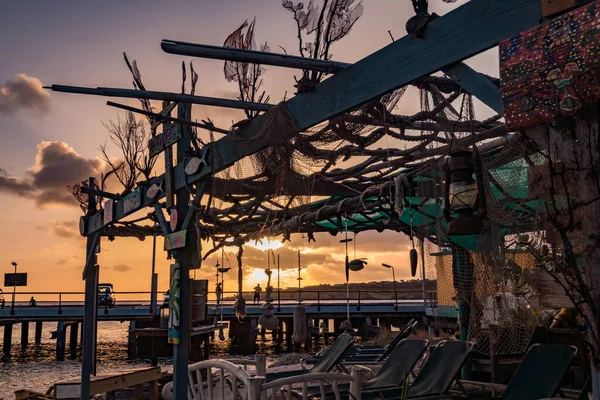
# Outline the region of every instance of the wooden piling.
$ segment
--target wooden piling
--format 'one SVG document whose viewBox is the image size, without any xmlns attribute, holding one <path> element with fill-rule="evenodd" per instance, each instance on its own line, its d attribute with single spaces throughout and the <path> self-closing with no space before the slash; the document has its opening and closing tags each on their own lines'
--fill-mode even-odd
<svg viewBox="0 0 600 400">
<path fill-rule="evenodd" d="M 288 349 L 291 348 L 292 344 L 293 326 L 293 322 L 291 318 L 287 318 L 285 321 L 285 339 L 286 345 Z"/>
<path fill-rule="evenodd" d="M 10 357 L 11 348 L 12 344 L 12 332 L 13 324 L 9 323 L 4 325 L 3 351 L 4 358 L 5 357 Z"/>
<path fill-rule="evenodd" d="M 203 354 L 204 360 L 208 360 L 210 356 L 210 336 L 208 335 L 204 335 L 204 341 Z"/>
<path fill-rule="evenodd" d="M 57 341 L 56 346 L 56 361 L 64 361 L 65 354 L 66 340 L 65 324 L 64 321 L 59 321 L 57 325 L 57 329 L 56 338 Z"/>
<path fill-rule="evenodd" d="M 35 344 L 37 345 L 41 344 L 42 332 L 43 325 L 43 321 L 36 321 L 35 324 Z"/>
<path fill-rule="evenodd" d="M 136 325 L 136 324 L 135 320 L 131 320 L 129 324 L 128 341 L 128 358 L 131 359 L 135 359 L 136 357 L 136 338 L 134 332 Z"/>
<path fill-rule="evenodd" d="M 77 356 L 78 335 L 78 331 L 79 323 L 75 322 L 70 325 L 69 345 L 70 353 L 70 358 L 74 360 Z"/>
<path fill-rule="evenodd" d="M 21 323 L 21 349 L 24 351 L 28 346 L 29 325 L 29 321 L 24 321 L 22 322 Z"/>
</svg>

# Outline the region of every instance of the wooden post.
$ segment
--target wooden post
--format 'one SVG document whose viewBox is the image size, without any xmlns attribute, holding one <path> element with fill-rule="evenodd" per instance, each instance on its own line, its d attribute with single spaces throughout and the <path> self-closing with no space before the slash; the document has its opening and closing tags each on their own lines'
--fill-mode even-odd
<svg viewBox="0 0 600 400">
<path fill-rule="evenodd" d="M 248 400 L 261 400 L 262 389 L 262 385 L 266 382 L 266 378 L 263 376 L 255 376 L 249 378 L 249 384 L 247 390 L 247 396 Z"/>
<path fill-rule="evenodd" d="M 266 355 L 264 354 L 257 354 L 255 355 L 256 367 L 256 376 L 266 376 Z"/>
<path fill-rule="evenodd" d="M 154 381 L 149 382 L 149 399 L 152 400 L 158 400 L 159 398 L 158 384 L 158 380 L 154 380 Z"/>
<path fill-rule="evenodd" d="M 4 357 L 10 357 L 12 344 L 12 331 L 13 325 L 14 324 L 10 323 L 4 325 L 3 349 L 3 353 Z"/>
<path fill-rule="evenodd" d="M 174 345 L 173 358 L 173 399 L 186 399 L 188 391 L 188 349 L 190 345 L 190 337 L 189 333 L 191 308 L 190 310 L 191 296 L 189 270 L 197 265 L 192 265 L 198 258 L 197 240 L 194 229 L 188 229 L 186 244 L 184 248 L 176 250 L 175 261 L 180 267 L 180 304 L 179 325 L 182 330 L 180 333 L 179 344 Z M 182 163 L 191 144 L 189 127 L 181 126 L 183 135 L 177 146 L 177 161 Z M 190 193 L 185 188 L 177 193 L 176 206 L 181 216 L 185 216 L 189 211 Z M 191 104 L 180 104 L 178 108 L 178 118 L 191 120 Z"/>
<path fill-rule="evenodd" d="M 28 347 L 28 342 L 29 326 L 29 322 L 24 320 L 21 324 L 21 349 L 24 350 Z"/>
<path fill-rule="evenodd" d="M 96 368 L 95 352 L 96 348 L 97 310 L 97 299 L 99 268 L 97 264 L 96 249 L 100 242 L 100 232 L 94 232 L 87 235 L 86 250 L 86 262 L 83 277 L 85 281 L 85 292 L 84 315 L 82 330 L 82 355 L 81 390 L 80 398 L 85 399 L 90 399 L 90 378 L 92 374 L 95 374 Z M 89 220 L 96 212 L 96 200 L 95 196 L 89 196 L 88 203 L 88 210 L 86 216 Z M 93 188 L 96 186 L 94 177 L 89 177 L 88 187 Z"/>
<path fill-rule="evenodd" d="M 41 344 L 42 331 L 43 325 L 43 321 L 36 321 L 35 324 L 35 344 L 37 345 Z"/>
<path fill-rule="evenodd" d="M 139 384 L 134 386 L 134 399 L 137 400 L 143 400 L 143 385 L 141 384 Z"/>
<path fill-rule="evenodd" d="M 66 344 L 66 334 L 65 330 L 66 330 L 64 321 L 59 321 L 57 325 L 56 348 L 56 361 L 64 361 L 64 357 Z"/>
<path fill-rule="evenodd" d="M 69 344 L 70 354 L 70 358 L 74 360 L 77 356 L 78 334 L 79 323 L 77 322 L 73 322 L 70 326 Z"/>
<path fill-rule="evenodd" d="M 358 365 L 353 365 L 351 372 L 352 380 L 350 383 L 350 395 L 353 399 L 360 400 L 362 393 L 362 382 L 365 378 L 365 377 L 370 371 L 369 369 Z"/>
<path fill-rule="evenodd" d="M 208 360 L 210 357 L 210 335 L 205 333 L 204 338 L 203 357 L 204 360 Z"/>
<path fill-rule="evenodd" d="M 135 330 L 136 324 L 135 320 L 131 320 L 129 324 L 128 339 L 128 358 L 131 359 L 135 359 L 136 357 L 136 339 L 135 335 L 133 331 Z"/>
</svg>

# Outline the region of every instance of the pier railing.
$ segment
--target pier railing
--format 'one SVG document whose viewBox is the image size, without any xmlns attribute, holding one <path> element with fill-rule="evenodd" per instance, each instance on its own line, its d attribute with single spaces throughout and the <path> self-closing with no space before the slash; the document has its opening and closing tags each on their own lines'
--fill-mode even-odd
<svg viewBox="0 0 600 400">
<path fill-rule="evenodd" d="M 379 290 L 350 290 L 348 294 L 345 290 L 324 290 L 274 291 L 271 295 L 273 305 L 279 308 L 283 305 L 305 302 L 316 304 L 319 310 L 322 305 L 349 301 L 351 305 L 360 311 L 361 305 L 378 303 L 387 304 L 393 304 L 397 310 L 399 304 L 423 302 L 426 307 L 437 307 L 437 291 L 407 290 Z M 65 308 L 82 306 L 84 298 L 84 292 L 65 291 L 23 291 L 15 293 L 14 304 L 12 293 L 4 293 L 5 307 L 23 307 L 30 306 L 30 299 L 34 297 L 36 307 L 58 307 L 59 312 Z M 115 291 L 111 294 L 116 300 L 116 306 L 150 306 L 152 295 L 150 291 Z M 225 291 L 219 296 L 214 292 L 208 293 L 208 305 L 232 305 L 239 294 L 233 291 Z M 253 303 L 255 293 L 251 291 L 241 293 L 248 304 Z M 168 291 L 158 291 L 157 306 L 166 305 L 164 294 Z M 265 298 L 265 291 L 259 295 L 261 305 Z M 99 308 L 110 308 L 110 304 L 101 304 Z"/>
<path fill-rule="evenodd" d="M 275 291 L 271 294 L 272 304 L 278 308 L 282 305 L 287 305 L 295 303 L 304 302 L 316 304 L 319 310 L 321 305 L 330 304 L 334 302 L 342 303 L 347 301 L 360 312 L 361 304 L 367 303 L 372 304 L 379 302 L 387 304 L 394 303 L 396 310 L 399 304 L 406 303 L 424 303 L 426 307 L 433 307 L 437 306 L 437 291 L 407 290 L 350 290 L 348 293 L 344 290 L 307 290 L 293 291 L 289 290 L 279 292 Z M 222 295 L 222 301 L 223 305 L 233 304 L 239 293 L 231 291 L 225 291 Z M 243 292 L 243 296 L 247 304 L 253 304 L 255 292 Z M 261 292 L 259 296 L 261 303 L 265 301 L 265 292 Z"/>
</svg>

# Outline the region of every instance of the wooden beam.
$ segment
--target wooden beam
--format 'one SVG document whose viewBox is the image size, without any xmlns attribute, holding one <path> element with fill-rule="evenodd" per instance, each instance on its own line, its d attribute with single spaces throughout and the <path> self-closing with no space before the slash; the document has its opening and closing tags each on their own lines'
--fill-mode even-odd
<svg viewBox="0 0 600 400">
<path fill-rule="evenodd" d="M 423 39 L 406 36 L 341 71 L 317 85 L 314 92 L 304 93 L 289 100 L 287 105 L 301 131 L 334 116 L 356 107 L 419 78 L 461 61 L 495 46 L 500 41 L 538 24 L 541 17 L 540 0 L 478 0 L 471 1 L 428 24 Z"/>
<path fill-rule="evenodd" d="M 121 199 L 121 196 L 117 194 L 110 193 L 105 191 L 93 189 L 82 185 L 80 190 L 82 193 L 95 195 L 101 197 L 110 199 L 117 200 Z"/>
<path fill-rule="evenodd" d="M 500 91 L 499 87 L 487 78 L 464 63 L 459 63 L 445 68 L 441 69 L 445 73 L 467 91 L 476 97 L 497 113 L 503 116 L 503 111 Z"/>
<path fill-rule="evenodd" d="M 167 92 L 149 91 L 130 89 L 101 87 L 95 88 L 61 85 L 52 85 L 43 88 L 59 92 L 93 95 L 111 97 L 131 98 L 170 101 L 174 101 L 180 103 L 185 103 L 228 108 L 258 111 L 266 111 L 274 106 L 270 104 L 246 102 L 235 100 L 173 93 Z"/>
<path fill-rule="evenodd" d="M 352 64 L 297 56 L 276 53 L 225 47 L 169 40 L 166 39 L 161 42 L 161 47 L 166 53 L 196 57 L 212 59 L 232 61 L 301 69 L 305 69 L 328 73 L 335 73 Z"/>
</svg>

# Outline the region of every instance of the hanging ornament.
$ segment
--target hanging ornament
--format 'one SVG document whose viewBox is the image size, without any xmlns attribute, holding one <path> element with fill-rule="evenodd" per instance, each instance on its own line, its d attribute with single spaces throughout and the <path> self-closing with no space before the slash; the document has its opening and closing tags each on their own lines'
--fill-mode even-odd
<svg viewBox="0 0 600 400">
<path fill-rule="evenodd" d="M 412 244 L 412 248 L 409 253 L 410 259 L 410 264 L 412 278 L 416 276 L 418 260 L 418 254 L 415 248 L 414 240 L 413 223 L 413 211 L 412 204 L 408 204 L 410 205 L 409 213 L 410 229 L 410 239 Z M 409 185 L 409 198 L 411 198 L 411 191 Z"/>
<path fill-rule="evenodd" d="M 242 266 L 243 246 L 239 245 L 237 256 L 238 266 L 238 296 L 235 302 L 233 308 L 236 316 L 240 321 L 246 317 L 246 303 L 243 297 L 243 273 Z"/>
<path fill-rule="evenodd" d="M 347 265 L 347 270 L 353 271 L 356 272 L 361 270 L 367 265 L 366 258 L 362 258 L 358 259 L 356 257 L 356 238 L 357 234 L 355 233 L 353 241 L 354 251 L 354 259 L 348 262 Z"/>
<path fill-rule="evenodd" d="M 418 255 L 417 250 L 413 247 L 410 251 L 410 262 L 411 272 L 412 278 L 416 276 L 418 261 Z"/>
</svg>

